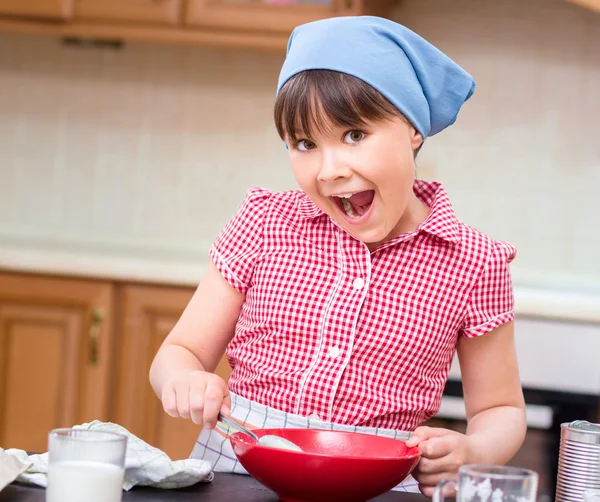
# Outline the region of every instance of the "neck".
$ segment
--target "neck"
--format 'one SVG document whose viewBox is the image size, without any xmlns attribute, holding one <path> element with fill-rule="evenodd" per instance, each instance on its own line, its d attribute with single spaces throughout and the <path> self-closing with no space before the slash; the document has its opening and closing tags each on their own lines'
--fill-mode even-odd
<svg viewBox="0 0 600 502">
<path fill-rule="evenodd" d="M 401 218 L 390 234 L 381 242 L 366 244 L 370 251 L 374 251 L 380 245 L 400 235 L 414 231 L 429 215 L 431 208 L 425 204 L 412 192 L 409 202 Z"/>
</svg>

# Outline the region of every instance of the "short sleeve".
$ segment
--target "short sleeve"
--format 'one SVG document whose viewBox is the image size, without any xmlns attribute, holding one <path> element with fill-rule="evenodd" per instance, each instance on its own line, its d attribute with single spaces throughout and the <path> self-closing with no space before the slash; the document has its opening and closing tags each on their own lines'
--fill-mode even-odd
<svg viewBox="0 0 600 502">
<path fill-rule="evenodd" d="M 484 269 L 471 293 L 466 315 L 460 332 L 462 336 L 469 338 L 477 337 L 487 333 L 503 324 L 511 321 L 515 318 L 513 285 L 508 264 L 516 257 L 516 249 L 509 244 L 501 241 L 494 241 L 493 247 Z"/>
<path fill-rule="evenodd" d="M 257 188 L 252 188 L 247 193 L 244 201 L 236 214 L 227 224 L 218 236 L 209 251 L 210 258 L 227 282 L 242 294 L 246 294 L 250 284 L 256 262 L 263 248 L 263 228 L 266 211 L 271 192 Z"/>
</svg>

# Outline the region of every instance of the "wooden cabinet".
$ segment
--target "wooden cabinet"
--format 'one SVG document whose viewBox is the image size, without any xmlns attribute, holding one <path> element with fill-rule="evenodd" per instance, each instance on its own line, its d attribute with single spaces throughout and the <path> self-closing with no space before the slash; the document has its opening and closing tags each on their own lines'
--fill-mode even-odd
<svg viewBox="0 0 600 502">
<path fill-rule="evenodd" d="M 69 427 L 96 419 L 118 423 L 150 444 L 164 451 L 173 459 L 188 458 L 201 428 L 190 420 L 172 418 L 165 413 L 149 382 L 150 365 L 160 345 L 180 316 L 195 289 L 163 286 L 144 286 L 105 281 L 54 278 L 21 274 L 0 273 L 0 447 L 42 452 L 47 450 L 47 434 L 52 428 Z M 225 381 L 229 378 L 230 368 L 224 356 L 216 371 Z"/>
<path fill-rule="evenodd" d="M 142 23 L 164 25 L 177 25 L 180 21 L 182 0 L 77 0 L 74 17 L 76 20 L 101 21 L 114 21 L 128 23 Z"/>
<path fill-rule="evenodd" d="M 171 417 L 165 413 L 161 404 L 148 382 L 148 376 L 151 363 L 162 342 L 175 324 L 193 294 L 193 289 L 145 286 L 125 286 L 122 291 L 121 301 L 123 309 L 121 315 L 122 350 L 120 355 L 118 379 L 120 383 L 116 398 L 116 421 L 149 443 L 164 451 L 173 459 L 187 458 L 191 452 L 201 428 L 190 420 Z M 226 380 L 229 376 L 230 367 L 223 359 L 216 372 Z"/>
<path fill-rule="evenodd" d="M 0 31 L 38 34 L 61 37 L 116 41 L 143 41 L 173 43 L 285 52 L 289 35 L 295 26 L 327 17 L 349 15 L 376 15 L 387 17 L 391 15 L 393 5 L 400 0 L 49 0 L 0 0 Z M 73 17 L 62 23 L 43 22 L 40 18 L 66 18 Z"/>
<path fill-rule="evenodd" d="M 71 16 L 73 5 L 75 0 L 0 0 L 0 14 L 4 14 L 14 16 L 21 16 L 34 18 L 65 19 Z"/>
<path fill-rule="evenodd" d="M 13 447 L 34 451 L 47 451 L 47 431 L 57 427 L 67 427 L 95 419 L 107 420 L 109 416 L 109 391 L 112 361 L 113 340 L 110 329 L 112 323 L 113 287 L 110 283 L 78 280 L 55 279 L 6 274 L 0 274 L 0 447 L 8 448 Z"/>
<path fill-rule="evenodd" d="M 187 0 L 185 21 L 187 25 L 240 30 L 250 30 L 272 32 L 284 32 L 289 34 L 295 26 L 327 17 L 365 14 L 382 15 L 388 14 L 391 2 L 383 0 L 312 0 L 301 2 L 285 2 L 254 0 L 239 2 L 228 0 Z"/>
<path fill-rule="evenodd" d="M 46 35 L 50 36 L 115 41 L 143 41 L 272 51 L 285 52 L 289 35 L 295 26 L 309 22 L 334 16 L 360 15 L 393 16 L 393 6 L 401 0 L 0 0 L 0 31 Z M 600 0 L 567 0 L 593 11 L 600 12 Z M 65 22 L 48 22 L 61 20 Z"/>
</svg>

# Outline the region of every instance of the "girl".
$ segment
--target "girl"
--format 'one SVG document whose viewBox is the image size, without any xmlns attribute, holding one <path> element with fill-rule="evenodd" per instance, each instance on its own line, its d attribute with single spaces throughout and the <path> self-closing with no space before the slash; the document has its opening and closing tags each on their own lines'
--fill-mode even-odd
<svg viewBox="0 0 600 502">
<path fill-rule="evenodd" d="M 166 412 L 205 425 L 191 456 L 212 460 L 215 471 L 245 472 L 236 461 L 225 436 L 214 428 L 219 410 L 256 427 L 324 427 L 392 436 L 419 446 L 423 457 L 414 474 L 420 490 L 429 497 L 440 479 L 453 476 L 462 463 L 506 463 L 520 447 L 527 429 L 513 337 L 513 298 L 509 264 L 516 252 L 509 244 L 494 240 L 459 221 L 441 184 L 416 180 L 414 159 L 424 140 L 450 126 L 475 87 L 472 77 L 428 42 L 399 24 L 376 17 L 342 17 L 306 24 L 293 30 L 280 76 L 274 113 L 276 126 L 288 149 L 293 171 L 301 190 L 276 193 L 252 188 L 235 217 L 228 223 L 210 250 L 211 263 L 190 303 L 156 355 L 149 376 Z M 455 350 L 460 361 L 468 426 L 466 434 L 420 425 L 437 412 Z M 233 371 L 227 384 L 212 372 L 225 351 Z M 408 478 L 402 488 L 413 491 L 417 483 Z"/>
</svg>

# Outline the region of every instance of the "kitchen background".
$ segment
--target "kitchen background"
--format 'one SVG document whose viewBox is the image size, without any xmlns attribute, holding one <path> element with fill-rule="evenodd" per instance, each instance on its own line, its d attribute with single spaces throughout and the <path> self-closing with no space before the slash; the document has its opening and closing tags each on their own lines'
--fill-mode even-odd
<svg viewBox="0 0 600 502">
<path fill-rule="evenodd" d="M 0 238 L 10 246 L 80 253 L 91 259 L 113 257 L 176 262 L 175 272 L 149 265 L 150 274 L 175 276 L 193 285 L 200 279 L 210 242 L 238 206 L 249 186 L 260 185 L 274 190 L 295 187 L 285 151 L 272 123 L 272 102 L 282 55 L 175 46 L 129 44 L 122 50 L 64 47 L 57 40 L 2 34 L 0 40 L 0 128 L 2 175 L 0 190 Z M 460 218 L 498 238 L 515 243 L 520 253 L 512 268 L 517 285 L 600 294 L 600 234 L 592 230 L 597 227 L 596 191 L 600 181 L 600 146 L 595 120 L 600 114 L 600 16 L 561 0 L 454 0 L 403 0 L 392 16 L 435 43 L 473 74 L 479 87 L 460 115 L 456 126 L 428 140 L 419 157 L 421 177 L 441 180 L 446 186 Z"/>
<path fill-rule="evenodd" d="M 283 53 L 275 52 L 131 42 L 121 47 L 63 43 L 57 38 L 0 32 L 0 271 L 11 272 L 0 277 L 0 321 L 12 304 L 7 291 L 20 289 L 18 278 L 38 279 L 38 274 L 93 279 L 118 287 L 102 315 L 121 327 L 129 325 L 118 317 L 135 303 L 123 283 L 151 295 L 140 283 L 176 287 L 186 297 L 202 275 L 211 241 L 236 210 L 251 185 L 277 190 L 295 187 L 286 152 L 271 121 L 274 92 Z M 512 267 L 518 311 L 517 333 L 524 386 L 536 390 L 557 391 L 579 396 L 596 412 L 600 390 L 600 213 L 596 200 L 600 177 L 600 140 L 596 122 L 600 112 L 600 14 L 562 0 L 401 0 L 390 17 L 423 35 L 471 72 L 479 84 L 473 98 L 467 102 L 454 127 L 427 141 L 418 159 L 420 177 L 443 181 L 460 218 L 494 237 L 512 242 L 519 251 Z M 19 437 L 15 413 L 9 417 L 10 392 L 20 387 L 8 383 L 25 376 L 14 360 L 31 356 L 9 350 L 8 341 L 0 351 L 0 437 Z M 531 432 L 551 429 L 556 406 L 531 398 Z M 106 348 L 119 357 L 119 372 L 105 379 L 109 387 L 130 370 L 118 349 L 137 340 L 121 333 Z M 460 406 L 449 396 L 441 415 L 460 420 Z M 105 416 L 137 417 L 109 402 Z M 31 281 L 19 298 L 29 298 L 40 283 Z M 10 327 L 0 325 L 0 340 L 13 340 Z M 121 403 L 137 391 L 132 388 L 122 392 Z M 55 392 L 58 397 L 65 382 L 58 379 Z M 82 329 L 97 326 L 85 317 Z"/>
</svg>

